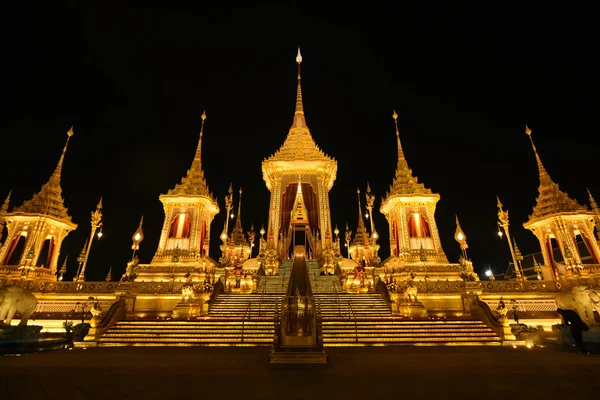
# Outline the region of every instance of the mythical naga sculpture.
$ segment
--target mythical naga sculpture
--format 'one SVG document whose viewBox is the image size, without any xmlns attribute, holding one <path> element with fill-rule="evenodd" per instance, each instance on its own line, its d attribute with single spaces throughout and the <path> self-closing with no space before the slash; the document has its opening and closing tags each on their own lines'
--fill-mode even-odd
<svg viewBox="0 0 600 400">
<path fill-rule="evenodd" d="M 0 326 L 5 325 L 10 325 L 12 320 L 17 312 L 21 315 L 19 326 L 26 326 L 29 318 L 36 308 L 37 302 L 37 298 L 31 293 L 20 287 L 14 286 L 6 286 L 0 290 Z"/>
<path fill-rule="evenodd" d="M 573 310 L 577 312 L 581 319 L 589 325 L 594 325 L 598 324 L 595 320 L 593 312 L 595 309 L 600 315 L 600 295 L 593 288 L 586 286 L 576 286 L 557 295 L 556 302 L 558 308 Z"/>
</svg>

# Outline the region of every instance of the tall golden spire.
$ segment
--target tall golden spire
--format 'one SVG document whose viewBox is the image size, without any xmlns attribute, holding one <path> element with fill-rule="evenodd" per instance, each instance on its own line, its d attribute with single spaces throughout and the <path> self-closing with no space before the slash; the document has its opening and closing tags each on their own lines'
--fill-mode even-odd
<svg viewBox="0 0 600 400">
<path fill-rule="evenodd" d="M 201 160 L 201 148 L 204 124 L 206 119 L 206 114 L 204 111 L 201 117 L 202 121 L 198 144 L 192 164 L 185 177 L 182 178 L 181 182 L 172 189 L 167 192 L 167 195 L 204 196 L 211 199 L 215 205 L 217 203 L 209 189 L 202 169 Z"/>
<path fill-rule="evenodd" d="M 241 187 L 240 186 L 239 195 L 238 211 L 237 215 L 235 227 L 237 228 L 238 226 L 241 230 L 241 212 L 242 194 L 243 192 Z"/>
<path fill-rule="evenodd" d="M 539 173 L 540 184 L 539 189 L 539 193 L 533 213 L 529 218 L 541 218 L 553 214 L 576 212 L 587 212 L 587 208 L 580 205 L 561 190 L 557 184 L 553 182 L 542 163 L 532 138 L 531 136 L 532 132 L 526 124 L 525 131 L 530 139 L 535 155 Z"/>
<path fill-rule="evenodd" d="M 73 125 L 67 132 L 68 137 L 62 152 L 61 156 L 57 165 L 48 183 L 54 186 L 60 185 L 60 181 L 62 172 L 62 168 L 65 156 L 70 139 L 74 135 Z"/>
<path fill-rule="evenodd" d="M 235 245 L 245 244 L 246 242 L 244 232 L 242 227 L 241 218 L 241 213 L 242 193 L 242 189 L 240 186 L 239 195 L 238 211 L 237 213 L 236 222 L 231 235 L 234 246 Z"/>
<path fill-rule="evenodd" d="M 8 210 L 8 209 L 10 202 L 10 198 L 12 193 L 12 189 L 11 189 L 8 194 L 1 208 L 0 209 L 0 215 L 4 215 Z M 1 221 L 0 221 L 1 224 L 3 222 Z M 589 194 L 589 191 L 588 192 Z"/>
<path fill-rule="evenodd" d="M 423 183 L 419 182 L 417 177 L 413 176 L 412 171 L 408 166 L 401 144 L 400 139 L 397 119 L 398 115 L 394 110 L 393 115 L 397 139 L 398 153 L 398 162 L 394 180 L 389 191 L 383 201 L 384 203 L 391 196 L 403 194 L 432 194 L 431 190 L 425 187 Z"/>
<path fill-rule="evenodd" d="M 363 218 L 362 209 L 360 198 L 360 190 L 361 189 L 357 188 L 358 206 L 358 222 L 355 239 L 355 243 L 367 243 L 368 239 L 367 232 L 364 222 Z"/>
<path fill-rule="evenodd" d="M 305 119 L 303 106 L 301 84 L 301 66 L 302 58 L 300 50 L 300 47 L 298 47 L 298 52 L 296 57 L 296 61 L 298 66 L 297 85 L 297 91 L 295 113 L 294 120 L 292 128 L 300 127 L 305 128 L 307 127 Z"/>
<path fill-rule="evenodd" d="M 553 183 L 540 158 L 533 140 L 531 136 L 532 132 L 530 128 L 525 124 L 525 133 L 529 136 L 531 143 L 533 149 L 535 154 L 537 165 L 539 173 L 540 183 L 541 185 L 548 186 Z"/>
<path fill-rule="evenodd" d="M 62 190 L 60 185 L 61 181 L 62 170 L 64 159 L 70 139 L 74 133 L 72 126 L 67 133 L 68 137 L 57 165 L 50 178 L 47 183 L 43 185 L 40 191 L 29 200 L 24 202 L 21 206 L 15 208 L 13 212 L 20 213 L 43 214 L 70 221 L 71 217 L 67 214 L 67 210 L 64 206 L 64 202 L 62 198 Z"/>
<path fill-rule="evenodd" d="M 394 109 L 393 113 L 393 117 L 395 125 L 395 129 L 397 138 L 398 158 L 398 164 L 397 169 L 400 170 L 409 170 L 407 162 L 405 158 L 401 144 L 399 133 L 398 124 L 397 119 L 398 115 Z"/>
<path fill-rule="evenodd" d="M 201 151 L 203 132 L 204 125 L 206 118 L 206 113 L 205 110 L 201 116 L 202 121 L 201 126 L 199 137 L 199 140 L 194 159 L 192 165 L 191 169 L 192 169 L 196 171 L 200 171 L 202 170 L 201 161 Z"/>
</svg>

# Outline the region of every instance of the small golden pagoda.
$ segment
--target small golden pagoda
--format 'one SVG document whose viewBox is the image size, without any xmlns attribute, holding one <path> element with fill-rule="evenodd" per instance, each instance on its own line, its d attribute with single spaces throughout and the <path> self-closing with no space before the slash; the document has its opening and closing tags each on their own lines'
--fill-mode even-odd
<svg viewBox="0 0 600 400">
<path fill-rule="evenodd" d="M 77 224 L 73 223 L 62 198 L 61 178 L 63 164 L 69 141 L 74 132 L 72 127 L 67 133 L 68 137 L 57 165 L 50 178 L 32 198 L 11 211 L 7 212 L 10 193 L 3 206 L 3 220 L 6 224 L 8 233 L 7 237 L 0 251 L 0 265 L 2 265 L 2 274 L 7 278 L 27 277 L 41 281 L 56 281 L 58 259 L 62 243 L 67 234 L 77 228 Z"/>
<path fill-rule="evenodd" d="M 577 242 L 581 240 L 594 265 L 600 264 L 600 249 L 594 236 L 595 214 L 572 199 L 554 183 L 544 166 L 538 153 L 531 135 L 532 131 L 526 125 L 526 132 L 530 139 L 535 156 L 540 179 L 539 192 L 533 211 L 524 227 L 532 231 L 539 241 L 543 258 L 542 274 L 544 280 L 556 280 L 567 279 L 574 274 L 589 274 L 592 269 L 584 268 L 581 251 L 582 247 L 578 247 Z M 557 248 L 561 250 L 557 252 L 552 250 Z M 596 202 L 592 199 L 592 205 Z"/>
<path fill-rule="evenodd" d="M 337 162 L 323 153 L 315 143 L 306 124 L 302 98 L 300 66 L 302 59 L 299 49 L 296 60 L 298 67 L 296 106 L 293 122 L 285 142 L 277 152 L 262 162 L 263 178 L 271 194 L 269 217 L 269 234 L 266 247 L 277 252 L 279 258 L 286 259 L 290 257 L 290 247 L 293 243 L 291 217 L 296 200 L 299 185 L 301 185 L 302 198 L 309 222 L 308 233 L 309 250 L 313 257 L 322 261 L 323 257 L 322 249 L 332 247 L 331 233 L 329 192 L 336 178 Z"/>
<path fill-rule="evenodd" d="M 253 244 L 249 237 L 255 238 L 253 228 L 248 234 L 247 238 L 242 226 L 241 218 L 242 192 L 242 188 L 239 189 L 239 197 L 238 210 L 235 224 L 230 235 L 227 233 L 228 229 L 228 225 L 229 211 L 226 219 L 224 231 L 221 236 L 223 243 L 221 246 L 222 253 L 221 264 L 222 267 L 231 268 L 235 267 L 245 262 L 251 256 Z M 232 188 L 230 187 L 228 195 L 226 199 L 226 207 L 230 210 L 231 199 L 232 193 Z"/>
<path fill-rule="evenodd" d="M 348 252 L 351 259 L 360 264 L 363 260 L 367 266 L 372 266 L 378 264 L 377 255 L 380 246 L 376 242 L 377 236 L 375 231 L 374 233 L 371 225 L 371 233 L 368 232 L 364 222 L 360 198 L 360 189 L 357 189 L 358 201 L 358 222 L 356 231 L 353 239 L 349 244 Z M 366 195 L 367 195 L 367 202 L 370 198 L 370 188 L 368 187 Z M 372 220 L 369 212 L 366 217 Z"/>
<path fill-rule="evenodd" d="M 390 247 L 391 257 L 386 262 L 419 263 L 425 259 L 430 262 L 443 263 L 449 263 L 442 248 L 434 215 L 436 206 L 441 196 L 434 193 L 415 177 L 408 165 L 401 145 L 397 120 L 398 116 L 394 110 L 393 116 L 396 130 L 398 153 L 398 162 L 395 177 L 390 189 L 381 203 L 380 211 L 386 216 L 390 229 Z"/>
<path fill-rule="evenodd" d="M 161 281 L 171 278 L 181 279 L 188 273 L 195 272 L 194 278 L 203 279 L 212 272 L 214 279 L 214 270 L 218 264 L 208 256 L 210 241 L 210 227 L 215 215 L 219 212 L 219 207 L 207 185 L 201 163 L 201 151 L 203 131 L 207 113 L 203 113 L 198 144 L 192 164 L 186 175 L 175 187 L 159 197 L 164 207 L 165 217 L 157 251 L 149 265 L 139 265 L 136 270 L 137 274 L 136 281 Z"/>
</svg>

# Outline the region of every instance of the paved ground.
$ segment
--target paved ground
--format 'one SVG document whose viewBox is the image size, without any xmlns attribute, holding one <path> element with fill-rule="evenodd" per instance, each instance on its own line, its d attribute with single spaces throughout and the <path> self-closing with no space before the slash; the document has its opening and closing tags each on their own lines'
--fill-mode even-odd
<svg viewBox="0 0 600 400">
<path fill-rule="evenodd" d="M 23 399 L 146 399 L 297 399 L 309 400 L 320 399 L 477 399 L 481 400 L 522 398 L 535 399 L 600 399 L 600 355 L 585 356 L 571 352 L 522 348 L 394 347 L 328 348 L 328 365 L 298 366 L 276 366 L 268 364 L 268 348 L 228 348 L 188 347 L 184 348 L 94 348 L 0 358 L 0 399 L 14 400 Z"/>
</svg>

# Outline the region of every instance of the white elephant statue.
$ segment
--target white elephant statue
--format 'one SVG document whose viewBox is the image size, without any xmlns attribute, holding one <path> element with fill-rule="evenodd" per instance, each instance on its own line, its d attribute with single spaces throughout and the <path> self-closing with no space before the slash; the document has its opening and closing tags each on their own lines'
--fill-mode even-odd
<svg viewBox="0 0 600 400">
<path fill-rule="evenodd" d="M 38 299 L 33 294 L 17 286 L 6 286 L 0 290 L 0 326 L 5 325 L 10 325 L 13 318 L 17 312 L 21 315 L 19 326 L 26 326 L 29 318 L 36 308 Z"/>
<path fill-rule="evenodd" d="M 595 309 L 600 315 L 600 295 L 593 288 L 586 286 L 575 286 L 569 290 L 558 294 L 556 299 L 557 307 L 564 309 L 573 310 L 577 312 L 581 319 L 589 325 L 596 325 L 593 312 Z"/>
</svg>

